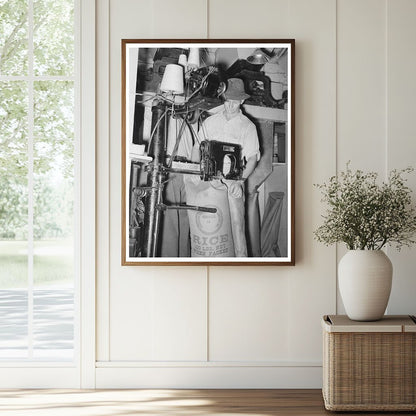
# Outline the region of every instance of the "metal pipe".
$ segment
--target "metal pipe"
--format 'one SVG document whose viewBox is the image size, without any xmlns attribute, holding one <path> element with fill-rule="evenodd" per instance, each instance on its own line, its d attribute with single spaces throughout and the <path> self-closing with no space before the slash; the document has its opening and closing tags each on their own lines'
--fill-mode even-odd
<svg viewBox="0 0 416 416">
<path fill-rule="evenodd" d="M 152 107 L 152 128 L 153 134 L 150 140 L 148 155 L 152 157 L 153 161 L 148 166 L 148 171 L 147 186 L 149 189 L 145 202 L 144 231 L 144 238 L 143 257 L 156 257 L 158 237 L 160 225 L 160 211 L 155 207 L 162 202 L 162 196 L 164 177 L 163 166 L 166 151 L 165 148 L 166 116 L 166 103 L 164 102 L 155 100 Z"/>
<path fill-rule="evenodd" d="M 166 205 L 162 203 L 156 206 L 157 210 L 164 211 L 172 209 L 177 210 L 190 210 L 202 212 L 212 213 L 216 213 L 217 209 L 215 208 L 190 205 Z"/>
</svg>

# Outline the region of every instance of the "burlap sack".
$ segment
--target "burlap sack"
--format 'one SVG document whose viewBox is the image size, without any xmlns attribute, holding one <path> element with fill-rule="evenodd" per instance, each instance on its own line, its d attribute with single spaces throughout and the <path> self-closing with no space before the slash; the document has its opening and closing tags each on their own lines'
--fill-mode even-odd
<svg viewBox="0 0 416 416">
<path fill-rule="evenodd" d="M 209 213 L 198 211 L 188 210 L 188 214 L 190 226 L 191 250 L 191 257 L 234 257 L 234 245 L 233 241 L 227 188 L 218 181 L 207 182 L 201 181 L 198 177 L 190 175 L 185 175 L 185 185 L 188 205 L 192 205 L 216 208 L 217 213 Z"/>
<path fill-rule="evenodd" d="M 217 209 L 216 214 L 188 210 L 190 226 L 191 242 L 191 257 L 247 257 L 247 247 L 245 235 L 244 202 L 244 190 L 243 183 L 229 180 L 205 182 L 194 176 L 188 175 L 185 179 L 185 183 L 187 199 L 187 204 L 206 207 L 213 207 Z"/>
</svg>

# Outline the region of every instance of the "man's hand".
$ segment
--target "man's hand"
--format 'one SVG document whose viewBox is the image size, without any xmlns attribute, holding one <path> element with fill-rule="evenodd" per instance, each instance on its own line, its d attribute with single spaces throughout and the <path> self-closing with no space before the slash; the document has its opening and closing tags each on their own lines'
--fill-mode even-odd
<svg viewBox="0 0 416 416">
<path fill-rule="evenodd" d="M 251 156 L 247 161 L 246 166 L 244 170 L 242 175 L 243 179 L 247 179 L 254 170 L 257 165 L 257 157 L 255 156 Z"/>
</svg>

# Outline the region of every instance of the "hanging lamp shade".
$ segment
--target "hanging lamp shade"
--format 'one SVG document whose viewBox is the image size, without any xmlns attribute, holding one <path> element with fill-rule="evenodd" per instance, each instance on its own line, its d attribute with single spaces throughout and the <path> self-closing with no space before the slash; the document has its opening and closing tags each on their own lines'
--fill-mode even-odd
<svg viewBox="0 0 416 416">
<path fill-rule="evenodd" d="M 183 66 L 176 64 L 169 64 L 166 65 L 164 74 L 161 83 L 160 88 L 161 92 L 170 93 L 174 95 L 184 94 Z"/>
</svg>

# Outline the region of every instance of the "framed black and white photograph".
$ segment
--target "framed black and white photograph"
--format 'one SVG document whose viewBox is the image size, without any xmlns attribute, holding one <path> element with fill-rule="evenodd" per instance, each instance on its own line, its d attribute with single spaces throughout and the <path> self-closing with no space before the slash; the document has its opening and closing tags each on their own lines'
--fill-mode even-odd
<svg viewBox="0 0 416 416">
<path fill-rule="evenodd" d="M 295 40 L 132 40 L 122 40 L 122 265 L 170 265 L 175 264 L 208 265 L 294 265 L 294 198 Z"/>
</svg>

